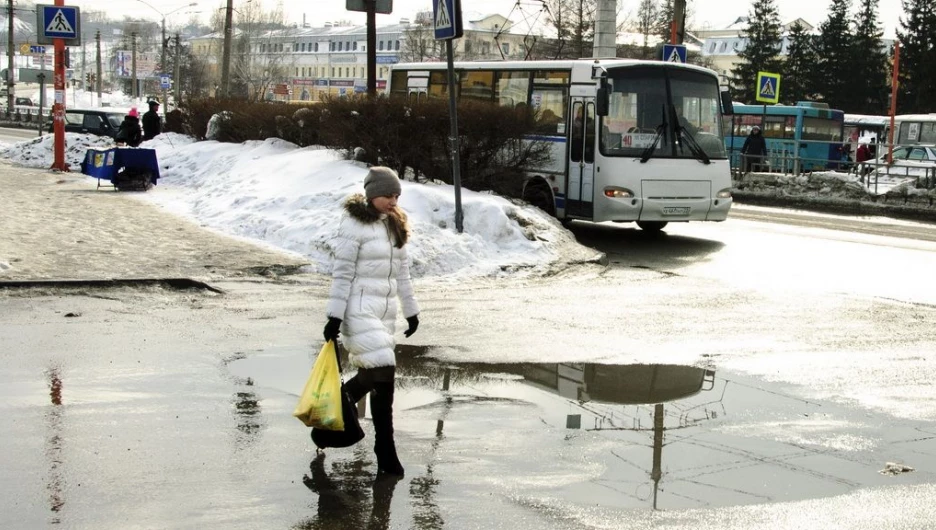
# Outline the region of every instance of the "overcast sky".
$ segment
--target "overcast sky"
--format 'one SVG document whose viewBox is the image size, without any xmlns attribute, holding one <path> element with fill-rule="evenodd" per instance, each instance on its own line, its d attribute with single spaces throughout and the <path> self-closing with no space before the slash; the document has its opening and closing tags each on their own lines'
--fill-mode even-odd
<svg viewBox="0 0 936 530">
<path fill-rule="evenodd" d="M 281 0 L 288 22 L 302 22 L 303 18 L 316 27 L 327 21 L 346 20 L 362 24 L 366 21 L 362 13 L 349 12 L 345 10 L 345 0 Z M 723 27 L 751 10 L 752 0 L 688 0 L 692 18 L 691 25 L 697 27 Z M 520 0 L 519 6 L 515 0 L 462 0 L 462 9 L 464 13 L 502 14 L 508 17 L 521 29 L 536 19 L 540 4 L 537 0 Z M 830 0 L 777 0 L 783 22 L 800 17 L 817 26 L 825 19 Z M 160 18 L 154 9 L 149 8 L 139 0 L 129 0 L 115 4 L 112 0 L 84 0 L 80 3 L 83 9 L 105 9 L 113 15 L 133 13 L 137 16 Z M 378 25 L 393 23 L 404 17 L 412 18 L 416 12 L 431 9 L 432 0 L 392 0 L 393 11 L 392 15 L 378 15 Z M 902 13 L 900 0 L 880 0 L 879 19 L 884 24 L 885 36 L 892 38 Z M 186 4 L 185 0 L 152 0 L 147 2 L 166 14 Z M 207 19 L 210 12 L 224 6 L 224 2 L 216 0 L 196 0 L 202 17 Z M 620 18 L 633 17 L 640 0 L 624 0 Z M 183 22 L 188 17 L 184 8 L 166 22 L 169 26 Z M 268 10 L 276 5 L 278 0 L 250 0 L 254 2 L 263 1 Z M 235 9 L 245 0 L 234 0 Z"/>
</svg>

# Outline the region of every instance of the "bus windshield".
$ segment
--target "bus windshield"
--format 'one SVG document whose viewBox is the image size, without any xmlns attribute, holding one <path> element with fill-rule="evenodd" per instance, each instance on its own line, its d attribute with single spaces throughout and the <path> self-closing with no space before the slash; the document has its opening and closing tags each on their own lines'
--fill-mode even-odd
<svg viewBox="0 0 936 530">
<path fill-rule="evenodd" d="M 725 159 L 726 155 L 721 128 L 719 89 L 715 78 L 700 72 L 679 69 L 652 67 L 624 67 L 609 70 L 609 114 L 601 119 L 600 148 L 604 156 L 645 157 L 651 152 L 654 158 L 699 158 L 699 152 L 694 152 L 694 142 L 708 158 Z"/>
</svg>

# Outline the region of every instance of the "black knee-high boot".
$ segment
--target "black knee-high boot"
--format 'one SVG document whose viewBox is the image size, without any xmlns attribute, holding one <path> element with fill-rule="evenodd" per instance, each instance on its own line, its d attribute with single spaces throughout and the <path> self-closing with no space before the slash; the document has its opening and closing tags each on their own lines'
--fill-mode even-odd
<svg viewBox="0 0 936 530">
<path fill-rule="evenodd" d="M 362 399 L 370 390 L 370 389 L 359 373 L 344 383 L 344 389 L 348 394 L 352 402 L 356 403 Z"/>
<path fill-rule="evenodd" d="M 374 449 L 378 465 L 378 473 L 384 473 L 403 476 L 404 470 L 397 456 L 393 434 L 393 406 L 394 382 L 389 382 L 376 382 L 370 397 L 371 408 L 375 433 L 375 444 Z"/>
</svg>

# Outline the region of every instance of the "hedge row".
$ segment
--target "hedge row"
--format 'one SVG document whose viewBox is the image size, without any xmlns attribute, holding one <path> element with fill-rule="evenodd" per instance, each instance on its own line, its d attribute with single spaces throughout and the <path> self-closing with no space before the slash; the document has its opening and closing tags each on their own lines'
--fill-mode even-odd
<svg viewBox="0 0 936 530">
<path fill-rule="evenodd" d="M 425 99 L 417 101 L 382 97 L 376 98 L 360 97 L 330 98 L 318 104 L 306 105 L 210 99 L 189 102 L 184 112 L 166 115 L 166 129 L 205 139 L 212 116 L 219 116 L 212 128 L 212 139 L 224 142 L 239 142 L 277 137 L 302 146 L 319 145 L 342 151 L 346 157 L 389 166 L 414 178 L 427 177 L 451 183 L 449 108 L 447 100 Z M 540 165 L 548 161 L 549 145 L 540 141 L 518 141 L 525 135 L 535 132 L 538 115 L 528 108 L 514 109 L 466 99 L 458 104 L 459 134 L 459 150 L 462 184 L 469 189 L 494 191 L 507 196 L 520 197 L 523 179 L 521 167 Z"/>
</svg>

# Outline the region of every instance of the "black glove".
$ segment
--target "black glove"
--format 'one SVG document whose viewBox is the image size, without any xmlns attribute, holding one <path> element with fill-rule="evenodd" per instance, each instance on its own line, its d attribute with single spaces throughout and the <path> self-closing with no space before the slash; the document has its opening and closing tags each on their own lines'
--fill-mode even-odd
<svg viewBox="0 0 936 530">
<path fill-rule="evenodd" d="M 408 329 L 404 332 L 404 336 L 408 338 L 415 333 L 419 325 L 418 315 L 414 315 L 406 318 L 408 325 Z"/>
<path fill-rule="evenodd" d="M 342 320 L 338 318 L 332 317 L 328 317 L 328 321 L 324 328 L 324 338 L 326 341 L 337 341 L 340 333 L 340 327 Z"/>
</svg>

